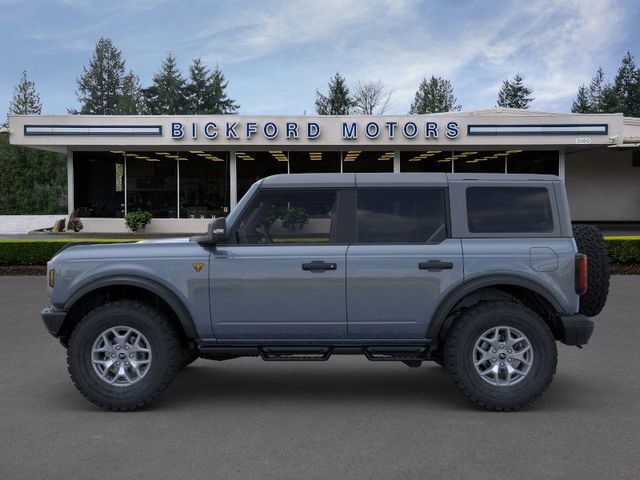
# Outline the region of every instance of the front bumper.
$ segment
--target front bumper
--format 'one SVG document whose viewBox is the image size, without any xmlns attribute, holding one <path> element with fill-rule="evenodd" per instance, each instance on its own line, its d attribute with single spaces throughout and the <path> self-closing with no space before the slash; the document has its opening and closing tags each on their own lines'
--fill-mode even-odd
<svg viewBox="0 0 640 480">
<path fill-rule="evenodd" d="M 42 310 L 41 315 L 44 323 L 49 333 L 55 337 L 60 337 L 60 336 L 67 313 L 67 311 L 57 309 L 53 307 L 49 306 Z"/>
<path fill-rule="evenodd" d="M 579 346 L 587 344 L 594 330 L 594 322 L 590 318 L 580 314 L 564 316 L 560 316 L 560 336 L 559 340 L 566 345 L 575 346 Z"/>
</svg>

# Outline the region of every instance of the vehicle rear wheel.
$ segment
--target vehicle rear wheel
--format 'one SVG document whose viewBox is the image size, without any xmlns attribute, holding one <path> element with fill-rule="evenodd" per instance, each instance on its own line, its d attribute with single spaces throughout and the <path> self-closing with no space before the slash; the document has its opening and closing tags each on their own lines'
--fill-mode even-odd
<svg viewBox="0 0 640 480">
<path fill-rule="evenodd" d="M 521 304 L 513 302 L 484 302 L 476 305 L 461 315 L 453 326 L 445 342 L 445 365 L 453 381 L 464 394 L 473 401 L 490 410 L 508 411 L 517 410 L 541 396 L 551 383 L 557 366 L 557 350 L 553 334 L 548 326 L 537 314 Z"/>
<path fill-rule="evenodd" d="M 127 299 L 105 304 L 91 311 L 81 320 L 72 333 L 67 352 L 68 369 L 74 384 L 87 399 L 105 409 L 123 411 L 141 408 L 160 395 L 173 379 L 181 361 L 181 348 L 178 335 L 173 326 L 163 314 L 148 304 Z"/>
<path fill-rule="evenodd" d="M 580 296 L 580 305 L 579 312 L 587 316 L 592 317 L 597 315 L 601 312 L 605 305 L 608 295 L 610 283 L 609 262 L 605 243 L 601 232 L 595 227 L 591 225 L 573 225 L 573 235 L 579 252 L 587 255 L 588 259 L 588 288 L 586 293 Z"/>
</svg>

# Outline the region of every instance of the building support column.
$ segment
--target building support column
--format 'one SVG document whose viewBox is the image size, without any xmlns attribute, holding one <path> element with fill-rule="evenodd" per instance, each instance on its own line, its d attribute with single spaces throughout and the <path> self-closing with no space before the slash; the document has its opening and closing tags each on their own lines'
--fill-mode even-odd
<svg viewBox="0 0 640 480">
<path fill-rule="evenodd" d="M 399 150 L 394 150 L 393 165 L 393 172 L 396 173 L 400 173 L 401 169 L 400 152 Z"/>
<path fill-rule="evenodd" d="M 229 153 L 229 171 L 230 179 L 229 177 L 230 193 L 230 210 L 234 209 L 237 203 L 237 172 L 236 151 L 232 149 Z"/>
<path fill-rule="evenodd" d="M 561 148 L 559 152 L 559 169 L 558 174 L 559 172 L 559 176 L 564 182 L 565 176 L 565 148 Z"/>
<path fill-rule="evenodd" d="M 69 147 L 67 150 L 67 191 L 68 213 L 69 216 L 74 209 L 75 204 L 74 195 L 74 173 L 73 156 L 73 152 Z"/>
</svg>

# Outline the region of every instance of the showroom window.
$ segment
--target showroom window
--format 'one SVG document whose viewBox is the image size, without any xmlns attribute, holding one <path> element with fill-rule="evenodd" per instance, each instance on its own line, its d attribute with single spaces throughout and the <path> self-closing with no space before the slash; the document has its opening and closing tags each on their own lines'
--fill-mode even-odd
<svg viewBox="0 0 640 480">
<path fill-rule="evenodd" d="M 102 152 L 94 152 L 82 151 L 73 153 L 74 177 L 74 209 L 78 211 L 80 217 L 93 217 L 120 218 L 124 217 L 125 209 L 124 186 L 125 163 L 123 151 Z"/>
<path fill-rule="evenodd" d="M 343 172 L 347 173 L 360 172 L 370 172 L 374 173 L 381 172 L 393 172 L 393 164 L 394 152 L 390 150 L 378 151 L 366 151 L 352 150 L 343 152 Z"/>
<path fill-rule="evenodd" d="M 276 174 L 285 174 L 289 172 L 289 163 L 288 152 L 279 150 L 271 151 L 241 151 L 236 153 L 237 187 L 238 201 L 245 194 L 252 184 L 261 179 Z"/>
<path fill-rule="evenodd" d="M 433 149 L 428 149 L 421 151 L 404 151 L 400 152 L 401 172 L 428 172 L 451 173 L 453 167 L 452 152 Z"/>
<path fill-rule="evenodd" d="M 541 151 L 531 150 L 508 150 L 507 173 L 523 173 L 546 174 L 559 175 L 559 152 L 556 150 Z"/>
<path fill-rule="evenodd" d="M 179 211 L 179 218 L 212 218 L 220 216 L 226 216 L 229 211 L 230 200 L 229 193 L 229 152 L 219 152 L 194 150 L 192 151 L 177 152 L 180 206 Z"/>
<path fill-rule="evenodd" d="M 155 152 L 142 151 L 138 152 L 127 152 L 126 174 L 127 180 L 127 211 L 149 211 L 154 218 L 177 218 L 177 154 L 162 155 Z"/>
</svg>

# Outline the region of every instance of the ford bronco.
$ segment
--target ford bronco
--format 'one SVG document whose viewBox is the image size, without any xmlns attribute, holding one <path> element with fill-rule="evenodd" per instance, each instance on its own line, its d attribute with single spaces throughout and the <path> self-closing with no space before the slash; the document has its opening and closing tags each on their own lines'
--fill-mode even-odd
<svg viewBox="0 0 640 480">
<path fill-rule="evenodd" d="M 68 369 L 75 385 L 87 399 L 108 410 L 132 410 L 146 405 L 168 386 L 179 369 L 199 358 L 222 360 L 254 355 L 268 361 L 323 361 L 335 354 L 363 354 L 371 361 L 398 361 L 414 368 L 429 360 L 442 365 L 465 396 L 491 410 L 515 410 L 537 399 L 550 386 L 557 364 L 556 341 L 575 346 L 586 345 L 593 331 L 592 318 L 604 308 L 609 286 L 608 262 L 602 236 L 595 227 L 579 225 L 572 228 L 564 185 L 558 177 L 545 175 L 387 174 L 281 174 L 257 181 L 227 218 L 215 218 L 205 235 L 192 238 L 148 240 L 110 245 L 76 245 L 63 249 L 48 262 L 47 285 L 50 304 L 42 313 L 46 328 L 66 346 Z"/>
</svg>

